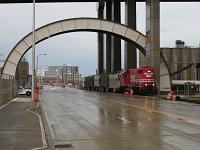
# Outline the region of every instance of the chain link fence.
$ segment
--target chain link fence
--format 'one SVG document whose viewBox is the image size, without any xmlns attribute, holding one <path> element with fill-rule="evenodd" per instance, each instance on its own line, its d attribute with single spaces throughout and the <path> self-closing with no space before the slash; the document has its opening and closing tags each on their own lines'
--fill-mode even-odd
<svg viewBox="0 0 200 150">
<path fill-rule="evenodd" d="M 4 105 L 5 104 L 17 96 L 17 83 L 14 77 L 0 77 L 0 106 Z"/>
</svg>

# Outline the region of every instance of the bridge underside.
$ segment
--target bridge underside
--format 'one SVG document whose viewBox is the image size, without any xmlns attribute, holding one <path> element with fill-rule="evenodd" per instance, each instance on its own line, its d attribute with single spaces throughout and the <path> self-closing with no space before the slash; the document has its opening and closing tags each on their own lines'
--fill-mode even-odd
<svg viewBox="0 0 200 150">
<path fill-rule="evenodd" d="M 37 3 L 41 3 L 56 2 L 99 2 L 99 0 L 36 0 Z M 1 0 L 0 3 L 31 3 L 34 1 L 32 0 Z M 160 2 L 200 2 L 200 0 L 160 0 Z M 137 0 L 137 2 L 146 2 L 146 0 Z M 123 2 L 126 0 L 121 0 L 121 2 Z"/>
</svg>

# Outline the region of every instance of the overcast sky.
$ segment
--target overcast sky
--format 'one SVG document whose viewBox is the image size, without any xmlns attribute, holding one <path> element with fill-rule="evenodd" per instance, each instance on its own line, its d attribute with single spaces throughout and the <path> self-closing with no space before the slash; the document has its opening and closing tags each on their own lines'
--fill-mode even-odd
<svg viewBox="0 0 200 150">
<path fill-rule="evenodd" d="M 57 36 L 44 41 L 38 44 L 36 47 L 37 54 L 43 53 L 47 53 L 47 56 L 41 56 L 39 62 L 39 67 L 44 69 L 48 65 L 58 65 L 67 64 L 78 65 L 82 74 L 94 74 L 97 66 L 97 38 L 96 33 L 88 32 L 77 32 L 75 33 L 70 33 Z M 196 47 L 199 46 L 200 40 L 200 3 L 161 3 L 161 47 L 174 47 L 175 40 L 179 39 L 184 41 L 187 45 Z M 32 4 L 0 4 L 0 53 L 3 53 L 6 58 L 10 51 L 14 47 L 16 43 L 32 30 Z M 39 27 L 49 23 L 63 19 L 78 17 L 96 17 L 96 3 L 56 3 L 52 4 L 36 4 L 36 27 Z M 145 3 L 137 3 L 137 30 L 145 34 Z M 122 4 L 122 23 L 124 23 L 124 4 Z M 30 61 L 30 52 L 26 56 Z M 122 54 L 123 52 L 123 43 L 122 45 Z"/>
</svg>

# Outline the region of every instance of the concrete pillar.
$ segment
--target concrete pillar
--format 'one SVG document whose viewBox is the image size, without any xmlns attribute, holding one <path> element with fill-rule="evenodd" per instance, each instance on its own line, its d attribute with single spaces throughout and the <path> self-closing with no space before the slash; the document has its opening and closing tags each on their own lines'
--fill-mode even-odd
<svg viewBox="0 0 200 150">
<path fill-rule="evenodd" d="M 117 37 L 112 37 L 112 41 L 111 58 L 112 58 L 111 63 L 111 72 L 117 72 L 121 70 L 121 39 Z M 120 0 L 112 0 L 112 21 L 116 22 L 121 23 L 121 5 Z"/>
<path fill-rule="evenodd" d="M 124 59 L 124 69 L 136 68 L 137 66 L 137 53 L 136 48 L 133 43 L 125 42 L 125 46 Z M 125 3 L 125 24 L 129 27 L 135 30 L 136 30 L 136 0 L 126 0 Z"/>
<path fill-rule="evenodd" d="M 100 74 L 102 74 L 104 71 L 104 46 L 103 33 L 98 33 L 98 40 L 97 38 L 98 42 L 98 69 L 97 73 Z M 103 19 L 104 9 L 104 1 L 100 1 L 98 5 L 97 12 L 98 10 L 98 18 Z"/>
<path fill-rule="evenodd" d="M 158 88 L 160 84 L 160 1 L 158 0 L 147 0 L 146 3 L 146 34 L 149 42 L 147 45 L 147 66 L 150 66 L 154 68 L 155 70 L 155 78 L 158 84 Z"/>
<path fill-rule="evenodd" d="M 109 73 L 111 72 L 111 35 L 107 34 L 106 35 L 106 72 Z M 106 20 L 112 20 L 112 9 L 111 0 L 107 0 L 106 3 Z"/>
</svg>

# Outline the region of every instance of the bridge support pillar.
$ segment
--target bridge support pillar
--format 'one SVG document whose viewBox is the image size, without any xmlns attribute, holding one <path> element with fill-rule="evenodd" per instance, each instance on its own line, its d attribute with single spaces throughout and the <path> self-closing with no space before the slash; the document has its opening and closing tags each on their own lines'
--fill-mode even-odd
<svg viewBox="0 0 200 150">
<path fill-rule="evenodd" d="M 137 55 L 136 46 L 135 48 L 134 44 L 127 42 L 125 42 L 125 46 L 124 59 L 124 69 L 136 68 L 137 66 Z M 126 0 L 125 3 L 125 24 L 131 28 L 135 30 L 136 30 L 136 0 Z"/>
<path fill-rule="evenodd" d="M 153 67 L 155 70 L 155 78 L 158 84 L 159 87 L 160 83 L 160 1 L 158 0 L 147 0 L 146 3 L 146 34 L 149 42 L 147 44 L 147 54 L 146 52 L 147 60 L 147 65 Z"/>
<path fill-rule="evenodd" d="M 113 37 L 113 35 L 111 41 L 112 41 L 111 58 L 112 58 L 111 61 L 111 72 L 116 72 L 121 71 L 121 39 L 117 37 Z M 121 23 L 121 4 L 120 0 L 112 0 L 112 21 L 116 22 Z"/>
<path fill-rule="evenodd" d="M 111 71 L 111 35 L 107 34 L 106 35 L 106 73 L 110 73 Z M 106 3 L 106 20 L 110 20 L 111 22 L 112 18 L 112 7 L 111 0 L 107 0 Z"/>
<path fill-rule="evenodd" d="M 102 74 L 104 71 L 104 34 L 102 33 L 98 33 L 98 39 L 97 37 L 98 43 L 98 69 L 97 74 Z M 100 1 L 99 4 L 97 12 L 98 10 L 98 17 L 99 19 L 103 19 L 104 15 L 104 1 Z"/>
</svg>

